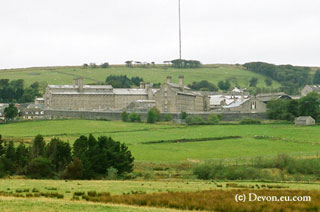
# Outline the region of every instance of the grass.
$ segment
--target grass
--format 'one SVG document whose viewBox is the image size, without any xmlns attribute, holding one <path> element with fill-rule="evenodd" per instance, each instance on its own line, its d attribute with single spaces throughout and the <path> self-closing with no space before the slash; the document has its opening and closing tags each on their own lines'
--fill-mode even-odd
<svg viewBox="0 0 320 212">
<path fill-rule="evenodd" d="M 107 211 L 108 212 L 162 212 L 179 211 L 181 210 L 166 209 L 152 208 L 131 206 L 127 206 L 110 204 L 94 203 L 69 201 L 61 200 L 43 199 L 39 198 L 27 199 L 7 197 L 0 197 L 0 211 L 11 212 L 21 211 L 28 212 L 54 212 L 58 211 L 67 212 L 89 212 L 87 211 L 103 212 Z"/>
<path fill-rule="evenodd" d="M 90 68 L 74 67 L 45 67 L 20 69 L 0 70 L 0 79 L 24 79 L 27 86 L 36 81 L 37 81 L 44 85 L 47 83 L 52 84 L 72 84 L 74 77 L 83 77 L 85 83 L 91 83 L 105 80 L 108 75 L 126 75 L 130 77 L 138 76 L 143 77 L 145 81 L 149 81 L 153 83 L 165 82 L 166 76 L 171 75 L 174 82 L 178 82 L 178 75 L 185 75 L 185 83 L 189 84 L 195 81 L 207 80 L 217 85 L 220 80 L 230 79 L 231 83 L 235 86 L 237 82 L 242 87 L 248 87 L 249 81 L 252 77 L 256 77 L 259 79 L 257 87 L 266 87 L 265 82 L 266 77 L 243 69 L 244 68 L 230 65 L 215 65 L 213 66 L 204 66 L 203 68 L 195 69 L 179 69 L 159 67 L 151 68 L 127 68 L 123 66 L 113 66 L 107 69 L 102 69 L 98 68 L 94 69 Z M 274 81 L 272 87 L 277 88 L 281 85 L 278 82 Z"/>
<path fill-rule="evenodd" d="M 11 139 L 18 141 L 31 141 L 35 135 L 41 134 L 48 140 L 53 137 L 58 137 L 72 143 L 75 139 L 81 135 L 87 135 L 92 132 L 95 136 L 110 136 L 116 140 L 127 144 L 135 157 L 136 161 L 157 162 L 175 162 L 201 160 L 218 160 L 222 159 L 235 160 L 243 160 L 258 156 L 272 157 L 280 153 L 285 153 L 294 156 L 306 157 L 311 156 L 317 156 L 320 151 L 320 126 L 302 127 L 298 127 L 291 124 L 273 124 L 251 125 L 222 125 L 200 126 L 186 126 L 160 123 L 160 124 L 131 123 L 85 120 L 56 120 L 52 121 L 35 121 L 7 124 L 0 125 L 0 133 L 4 138 Z M 227 136 L 240 136 L 243 138 L 237 139 L 216 140 L 182 143 L 171 143 L 143 144 L 143 142 L 178 139 L 226 137 Z"/>
<path fill-rule="evenodd" d="M 175 198 L 170 198 L 171 204 L 175 208 L 191 209 L 193 207 L 205 206 L 211 209 L 217 206 L 233 204 L 233 208 L 242 207 L 229 201 L 233 199 L 235 193 L 247 193 L 248 190 L 239 191 L 237 187 L 227 187 L 227 184 L 231 185 L 236 183 L 225 182 L 199 181 L 190 180 L 176 181 L 74 181 L 52 180 L 7 179 L 0 179 L 0 191 L 13 192 L 15 195 L 17 189 L 23 190 L 28 188 L 31 192 L 34 187 L 41 192 L 52 192 L 47 188 L 54 188 L 54 191 L 64 195 L 64 199 L 38 198 L 34 197 L 30 198 L 0 197 L 0 211 L 102 211 L 133 211 L 176 211 L 172 209 L 149 208 L 143 207 L 105 204 L 80 201 L 71 201 L 74 192 L 81 192 L 96 191 L 97 193 L 108 192 L 114 197 L 111 202 L 119 204 L 129 204 L 138 205 L 141 203 L 135 201 L 137 196 L 139 199 L 148 198 L 148 206 L 167 207 L 166 205 L 158 205 L 167 202 L 165 201 L 156 202 L 165 196 L 171 195 Z M 283 193 L 292 195 L 303 194 L 317 194 L 320 188 L 320 184 L 316 183 L 311 184 L 293 183 L 240 182 L 236 182 L 237 186 L 242 187 L 255 187 L 253 193 L 279 195 Z M 137 192 L 146 192 L 146 194 L 130 195 L 127 193 L 135 193 Z M 190 199 L 186 205 L 183 201 L 179 199 L 182 194 L 184 200 Z M 286 188 L 278 190 L 269 186 L 278 187 Z M 258 189 L 258 188 L 269 187 L 269 189 L 265 190 Z M 219 204 L 211 204 L 214 202 L 219 200 Z M 302 190 L 305 192 L 296 192 L 296 190 Z M 24 192 L 18 194 L 24 195 Z M 123 193 L 127 194 L 123 197 Z M 221 199 L 222 196 L 227 197 Z M 196 198 L 201 197 L 201 200 Z"/>
</svg>

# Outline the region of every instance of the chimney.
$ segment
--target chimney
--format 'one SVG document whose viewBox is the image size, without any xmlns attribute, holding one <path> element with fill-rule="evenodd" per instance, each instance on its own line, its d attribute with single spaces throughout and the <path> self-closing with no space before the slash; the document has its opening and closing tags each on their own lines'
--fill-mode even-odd
<svg viewBox="0 0 320 212">
<path fill-rule="evenodd" d="M 78 78 L 77 80 L 78 82 L 77 83 L 79 91 L 80 92 L 84 91 L 83 90 L 83 78 Z"/>
<path fill-rule="evenodd" d="M 79 86 L 78 85 L 78 79 L 76 77 L 73 81 L 73 87 Z"/>
<path fill-rule="evenodd" d="M 184 91 L 184 76 L 179 76 L 179 87 L 181 91 Z"/>
<path fill-rule="evenodd" d="M 145 85 L 145 89 L 147 89 L 147 91 L 150 87 L 150 82 L 146 82 Z"/>
<path fill-rule="evenodd" d="M 145 89 L 145 82 L 140 82 L 140 89 Z"/>
<path fill-rule="evenodd" d="M 172 77 L 171 76 L 167 76 L 167 83 L 171 83 L 172 81 Z"/>
</svg>

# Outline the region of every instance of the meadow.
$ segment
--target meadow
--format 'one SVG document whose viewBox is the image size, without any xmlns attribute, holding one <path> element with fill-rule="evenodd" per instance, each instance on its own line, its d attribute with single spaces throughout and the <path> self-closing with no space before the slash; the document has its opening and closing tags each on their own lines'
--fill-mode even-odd
<svg viewBox="0 0 320 212">
<path fill-rule="evenodd" d="M 13 140 L 17 144 L 22 141 L 27 143 L 31 142 L 35 135 L 42 134 L 48 142 L 52 137 L 58 137 L 71 143 L 81 135 L 110 136 L 116 140 L 127 144 L 135 159 L 134 175 L 138 177 L 133 180 L 91 180 L 35 180 L 18 177 L 0 179 L 0 211 L 109 211 L 114 212 L 121 211 L 175 211 L 193 209 L 224 211 L 238 211 L 244 207 L 249 211 L 269 209 L 273 211 L 283 211 L 298 207 L 305 210 L 316 211 L 320 206 L 318 199 L 311 204 L 305 203 L 298 204 L 292 203 L 278 204 L 264 203 L 260 204 L 252 203 L 240 205 L 234 202 L 235 193 L 257 192 L 261 194 L 284 194 L 292 195 L 298 193 L 317 197 L 320 186 L 318 181 L 310 182 L 305 177 L 299 182 L 282 181 L 280 177 L 278 181 L 248 181 L 198 180 L 192 173 L 192 167 L 204 161 L 220 160 L 234 164 L 250 163 L 253 158 L 260 156 L 268 159 L 284 153 L 297 158 L 317 158 L 320 151 L 320 126 L 298 127 L 288 123 L 249 125 L 243 125 L 235 124 L 190 126 L 167 123 L 148 124 L 144 123 L 132 123 L 116 121 L 72 120 L 44 120 L 42 121 L 29 121 L 5 124 L 0 124 L 0 134 L 7 140 Z M 93 191 L 99 193 L 111 193 L 106 196 L 87 198 L 86 194 Z M 63 195 L 62 199 L 40 195 L 55 194 Z M 74 200 L 75 193 L 85 193 Z M 186 142 L 182 139 L 196 139 Z M 206 141 L 196 141 L 202 138 Z M 173 198 L 167 198 L 170 194 Z M 36 189 L 37 193 L 31 191 Z"/>
<path fill-rule="evenodd" d="M 124 66 L 112 66 L 106 69 L 98 68 L 85 68 L 74 66 L 76 67 L 44 67 L 34 68 L 16 69 L 0 70 L 0 79 L 8 79 L 12 80 L 19 79 L 24 79 L 26 84 L 29 85 L 36 81 L 40 82 L 43 87 L 47 84 L 72 84 L 75 77 L 83 77 L 86 84 L 101 82 L 104 82 L 107 76 L 112 75 L 126 75 L 129 77 L 133 77 L 137 76 L 142 77 L 146 81 L 154 83 L 163 83 L 169 75 L 173 77 L 173 82 L 178 82 L 178 76 L 183 75 L 185 76 L 185 83 L 190 84 L 195 81 L 200 81 L 205 79 L 217 85 L 220 80 L 230 79 L 230 81 L 234 86 L 238 85 L 242 87 L 248 87 L 249 81 L 252 77 L 256 77 L 259 79 L 257 87 L 267 87 L 264 81 L 266 77 L 246 70 L 239 66 L 239 67 L 231 65 L 206 65 L 201 68 L 195 69 L 178 69 L 161 66 L 157 66 L 153 68 L 142 68 L 140 67 L 128 68 Z M 281 85 L 277 82 L 273 81 L 272 87 L 277 88 Z"/>
<path fill-rule="evenodd" d="M 38 134 L 42 135 L 48 140 L 53 137 L 58 137 L 71 143 L 81 135 L 88 135 L 91 133 L 96 136 L 109 136 L 116 140 L 127 144 L 137 162 L 172 163 L 187 161 L 220 160 L 222 159 L 231 160 L 249 160 L 256 156 L 271 157 L 283 153 L 297 157 L 317 157 L 320 150 L 320 126 L 300 127 L 289 124 L 234 125 L 220 125 L 192 126 L 176 125 L 168 123 L 151 124 L 141 123 L 130 123 L 118 121 L 66 120 L 54 120 L 50 121 L 32 121 L 0 125 L 0 134 L 5 138 L 9 140 L 29 142 Z M 210 138 L 206 141 L 184 142 L 179 142 L 179 139 L 186 139 Z M 175 142 L 166 143 L 167 140 L 178 140 Z M 158 143 L 147 144 L 154 141 L 165 141 Z M 230 136 L 236 136 L 240 138 L 230 138 Z M 218 140 L 214 138 L 224 138 L 226 139 Z"/>
<path fill-rule="evenodd" d="M 244 205 L 234 202 L 234 195 L 238 193 L 246 193 L 250 192 L 267 195 L 310 195 L 317 200 L 312 205 L 318 204 L 318 193 L 320 185 L 316 183 L 311 184 L 307 183 L 277 183 L 255 182 L 239 182 L 235 183 L 206 181 L 192 181 L 188 180 L 178 181 L 79 181 L 49 180 L 7 179 L 0 179 L 0 210 L 3 211 L 107 211 L 151 211 L 178 211 L 171 208 L 182 209 L 195 209 L 224 211 L 239 210 L 239 207 L 258 208 L 270 203 L 249 203 Z M 286 203 L 273 205 L 273 211 L 280 211 L 284 207 L 308 207 L 308 204 L 303 204 Z M 34 195 L 52 192 L 62 194 L 64 198 L 60 199 L 45 197 L 27 197 L 28 194 Z M 82 194 L 89 194 L 89 192 L 106 195 L 101 197 L 95 196 L 87 202 L 83 201 L 86 197 Z M 77 200 L 74 199 L 76 193 L 82 193 Z M 4 195 L 3 192 L 7 192 L 10 195 Z M 35 194 L 33 189 L 38 189 Z M 114 203 L 119 204 L 125 205 L 114 205 Z M 144 205 L 150 207 L 140 207 Z M 21 196 L 16 197 L 17 194 Z"/>
</svg>

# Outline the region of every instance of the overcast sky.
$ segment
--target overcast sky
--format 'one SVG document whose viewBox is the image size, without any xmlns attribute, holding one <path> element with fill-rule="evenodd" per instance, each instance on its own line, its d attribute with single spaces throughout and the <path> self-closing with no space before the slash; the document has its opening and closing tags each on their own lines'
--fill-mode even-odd
<svg viewBox="0 0 320 212">
<path fill-rule="evenodd" d="M 178 0 L 6 0 L 0 0 L 0 68 L 64 65 L 79 65 L 92 62 L 101 63 L 122 64 L 127 60 L 155 62 L 160 63 L 166 60 L 176 59 L 179 55 L 178 42 Z M 219 63 L 243 63 L 253 61 L 262 61 L 279 64 L 292 64 L 299 65 L 320 66 L 320 0 L 186 0 L 182 0 L 182 26 L 183 58 L 190 59 L 197 59 L 206 64 Z"/>
</svg>

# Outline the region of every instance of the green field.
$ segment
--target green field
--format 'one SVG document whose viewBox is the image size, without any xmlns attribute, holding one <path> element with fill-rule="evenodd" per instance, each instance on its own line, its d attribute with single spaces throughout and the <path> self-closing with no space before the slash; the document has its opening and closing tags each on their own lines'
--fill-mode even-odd
<svg viewBox="0 0 320 212">
<path fill-rule="evenodd" d="M 304 157 L 313 156 L 317 156 L 320 151 L 320 126 L 302 127 L 298 127 L 291 124 L 273 124 L 251 125 L 222 125 L 200 126 L 186 126 L 161 123 L 156 125 L 141 123 L 127 123 L 118 121 L 114 122 L 104 121 L 76 120 L 55 120 L 53 121 L 36 121 L 6 124 L 0 125 L 0 133 L 3 137 L 17 141 L 30 141 L 36 134 L 41 134 L 48 140 L 53 137 L 58 137 L 71 143 L 81 135 L 88 135 L 90 132 L 96 136 L 110 136 L 116 140 L 127 144 L 137 162 L 172 162 L 193 161 L 215 159 L 227 159 L 234 160 L 239 159 L 243 160 L 258 156 L 272 157 L 280 153 L 285 153 L 294 156 Z M 182 142 L 150 144 L 144 144 L 143 142 L 189 138 L 211 138 L 226 137 L 229 136 L 241 136 L 241 138 L 195 142 Z"/>
<path fill-rule="evenodd" d="M 23 211 L 26 212 L 28 211 L 33 212 L 55 212 L 59 211 L 68 212 L 86 212 L 90 211 L 99 212 L 106 212 L 104 211 L 113 212 L 171 212 L 182 211 L 180 210 L 167 209 L 153 208 L 132 206 L 117 205 L 111 204 L 93 203 L 82 201 L 78 202 L 67 200 L 61 200 L 38 198 L 33 198 L 31 199 L 7 197 L 0 197 L 0 211 L 11 212 Z"/>
<path fill-rule="evenodd" d="M 243 68 L 230 65 L 214 65 L 212 66 L 204 66 L 203 68 L 195 69 L 178 69 L 161 67 L 149 68 L 127 68 L 123 66 L 114 66 L 107 69 L 95 68 L 96 69 L 77 67 L 57 67 L 35 68 L 0 70 L 0 79 L 25 79 L 26 85 L 30 85 L 32 82 L 39 81 L 42 85 L 49 84 L 72 84 L 75 77 L 83 77 L 85 83 L 94 83 L 104 81 L 108 75 L 126 75 L 130 77 L 138 76 L 143 78 L 145 81 L 149 81 L 153 83 L 161 83 L 165 82 L 167 76 L 172 76 L 174 82 L 178 82 L 178 76 L 183 75 L 185 76 L 185 83 L 189 84 L 195 81 L 207 80 L 217 85 L 220 80 L 230 79 L 231 83 L 235 86 L 236 82 L 242 87 L 248 87 L 249 81 L 252 77 L 256 77 L 259 79 L 257 87 L 266 87 L 265 82 L 266 77 L 243 69 Z M 276 88 L 280 86 L 279 82 L 273 81 L 272 87 Z"/>
<path fill-rule="evenodd" d="M 108 192 L 112 195 L 120 195 L 124 193 L 136 192 L 140 191 L 148 193 L 153 193 L 173 191 L 182 191 L 186 192 L 221 189 L 225 190 L 234 189 L 226 187 L 227 182 L 218 182 L 223 187 L 217 188 L 217 183 L 205 181 L 152 181 L 75 181 L 53 180 L 39 180 L 17 179 L 0 179 L 0 192 L 5 191 L 15 193 L 17 189 L 29 189 L 30 193 L 33 188 L 37 189 L 41 192 L 51 192 L 51 188 L 57 189 L 53 191 L 64 195 L 64 198 L 60 200 L 40 197 L 41 198 L 30 198 L 0 197 L 0 211 L 47 211 L 109 211 L 113 212 L 132 211 L 132 212 L 139 211 L 176 211 L 178 210 L 127 206 L 121 205 L 103 204 L 80 201 L 71 201 L 74 192 L 86 192 L 90 191 L 103 192 Z M 275 186 L 280 185 L 290 190 L 320 190 L 320 185 L 316 183 L 311 184 L 293 183 L 281 183 L 249 182 L 237 182 L 238 185 L 248 186 L 263 185 Z M 23 192 L 21 194 L 25 195 L 27 193 Z"/>
</svg>

